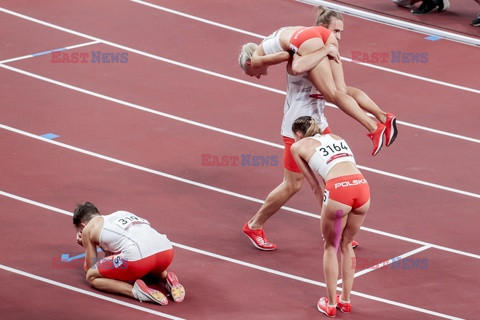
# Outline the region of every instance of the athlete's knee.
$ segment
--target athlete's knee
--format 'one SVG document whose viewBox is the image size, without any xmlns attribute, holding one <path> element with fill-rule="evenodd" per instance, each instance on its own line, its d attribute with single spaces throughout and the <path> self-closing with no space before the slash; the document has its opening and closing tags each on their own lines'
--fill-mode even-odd
<svg viewBox="0 0 480 320">
<path fill-rule="evenodd" d="M 353 238 L 349 237 L 348 238 L 344 237 L 342 237 L 340 244 L 340 249 L 343 254 L 352 248 L 351 244 L 353 240 Z"/>
<path fill-rule="evenodd" d="M 94 283 L 95 281 L 98 277 L 93 270 L 94 269 L 89 269 L 86 274 L 86 280 L 91 286 L 95 287 Z"/>
<path fill-rule="evenodd" d="M 345 97 L 347 95 L 345 90 L 345 92 L 341 90 L 337 89 L 334 89 L 332 95 L 332 103 L 334 103 L 338 105 L 340 104 L 340 100 L 341 102 Z"/>
<path fill-rule="evenodd" d="M 334 249 L 335 247 L 334 238 L 328 237 L 323 237 L 324 250 Z"/>
<path fill-rule="evenodd" d="M 293 181 L 289 183 L 288 182 L 288 187 L 292 194 L 296 193 L 301 189 L 303 180 L 302 182 L 302 180 L 299 181 L 298 180 L 294 181 Z"/>
<path fill-rule="evenodd" d="M 327 101 L 338 105 L 344 95 L 346 95 L 346 92 L 342 92 L 342 91 L 336 88 L 328 88 L 330 89 L 326 89 L 321 92 Z"/>
<path fill-rule="evenodd" d="M 292 195 L 298 192 L 301 188 L 303 183 L 303 179 L 290 179 L 292 180 L 288 180 L 284 181 L 284 187 L 287 192 L 291 195 Z"/>
<path fill-rule="evenodd" d="M 348 91 L 346 86 L 344 85 L 339 85 L 341 86 L 337 86 L 337 90 L 338 90 L 343 93 L 346 94 L 348 94 Z"/>
<path fill-rule="evenodd" d="M 86 280 L 89 284 L 93 286 L 93 283 L 96 278 L 97 277 L 92 276 L 91 274 L 87 273 L 86 276 Z"/>
</svg>

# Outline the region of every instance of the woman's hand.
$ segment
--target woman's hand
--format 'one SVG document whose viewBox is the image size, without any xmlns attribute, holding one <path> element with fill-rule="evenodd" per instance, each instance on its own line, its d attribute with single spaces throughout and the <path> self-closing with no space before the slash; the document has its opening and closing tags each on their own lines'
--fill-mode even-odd
<svg viewBox="0 0 480 320">
<path fill-rule="evenodd" d="M 339 51 L 337 46 L 333 44 L 329 44 L 325 47 L 327 47 L 327 55 L 338 63 L 341 63 L 340 58 L 340 56 Z"/>
</svg>

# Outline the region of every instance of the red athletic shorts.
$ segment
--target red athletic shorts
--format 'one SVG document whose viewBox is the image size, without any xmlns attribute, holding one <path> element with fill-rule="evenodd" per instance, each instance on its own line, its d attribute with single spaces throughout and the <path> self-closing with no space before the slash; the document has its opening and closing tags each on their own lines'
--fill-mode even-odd
<svg viewBox="0 0 480 320">
<path fill-rule="evenodd" d="M 173 259 L 173 249 L 168 249 L 170 250 L 163 251 L 139 260 L 133 261 L 123 260 L 121 254 L 109 256 L 102 259 L 94 266 L 98 268 L 99 273 L 106 278 L 124 281 L 132 281 L 141 278 L 149 273 L 153 273 L 159 276 L 171 263 Z"/>
<path fill-rule="evenodd" d="M 300 173 L 301 171 L 293 157 L 290 150 L 291 146 L 295 141 L 294 139 L 288 137 L 282 136 L 283 137 L 284 145 L 283 162 L 284 168 L 290 171 Z M 330 134 L 331 132 L 329 127 L 328 127 L 321 133 L 326 134 Z"/>
<path fill-rule="evenodd" d="M 354 209 L 361 207 L 370 199 L 370 191 L 368 183 L 362 174 L 356 174 L 354 175 L 350 175 L 334 178 L 327 181 L 325 187 L 325 193 L 328 198 L 342 203 L 352 207 Z"/>
<path fill-rule="evenodd" d="M 324 27 L 320 26 L 316 26 L 310 27 L 301 28 L 294 32 L 290 40 L 290 48 L 295 52 L 297 52 L 301 45 L 306 41 L 313 38 L 321 38 L 325 44 L 330 36 L 331 32 L 330 30 Z"/>
</svg>

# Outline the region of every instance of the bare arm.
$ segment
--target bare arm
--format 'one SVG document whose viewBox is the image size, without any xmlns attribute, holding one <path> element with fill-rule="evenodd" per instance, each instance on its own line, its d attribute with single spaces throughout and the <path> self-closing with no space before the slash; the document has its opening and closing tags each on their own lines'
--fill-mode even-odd
<svg viewBox="0 0 480 320">
<path fill-rule="evenodd" d="M 253 68 L 257 68 L 267 66 L 278 64 L 289 60 L 290 56 L 290 55 L 287 51 L 283 51 L 273 54 L 271 54 L 267 55 L 255 52 L 252 56 L 251 61 L 252 66 Z"/>
<path fill-rule="evenodd" d="M 90 269 L 96 262 L 97 260 L 97 244 L 95 240 L 94 239 L 94 229 L 95 229 L 92 222 L 90 222 L 84 229 L 82 233 L 82 246 L 84 247 L 85 251 L 85 263 L 84 265 L 86 270 Z"/>
<path fill-rule="evenodd" d="M 333 58 L 337 63 L 340 63 L 340 56 L 338 51 L 338 47 L 332 44 L 328 44 L 320 49 L 302 56 L 295 54 L 294 59 L 292 65 L 292 71 L 297 75 L 309 71 L 315 67 L 321 60 L 328 56 Z"/>
<path fill-rule="evenodd" d="M 298 141 L 292 145 L 291 150 L 292 155 L 303 174 L 305 178 L 309 184 L 312 190 L 317 201 L 321 207 L 323 203 L 323 191 L 321 186 L 315 174 L 312 170 L 308 164 L 301 155 L 301 149 L 303 145 L 303 141 Z"/>
</svg>

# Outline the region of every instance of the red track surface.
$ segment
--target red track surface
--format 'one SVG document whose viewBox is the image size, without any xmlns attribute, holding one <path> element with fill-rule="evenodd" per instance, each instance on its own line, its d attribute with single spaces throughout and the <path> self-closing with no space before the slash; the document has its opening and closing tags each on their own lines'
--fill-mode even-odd
<svg viewBox="0 0 480 320">
<path fill-rule="evenodd" d="M 255 42 L 281 25 L 311 25 L 313 7 L 298 2 L 273 0 L 253 1 L 150 1 L 173 10 L 236 28 L 232 30 L 128 1 L 54 1 L 48 3 L 25 1 L 0 1 L 0 7 L 61 27 L 57 29 L 0 11 L 1 60 L 99 40 L 95 43 L 66 52 L 128 52 L 128 64 L 78 64 L 52 63 L 51 53 L 0 64 L 0 139 L 2 176 L 0 180 L 1 270 L 0 313 L 7 319 L 71 319 L 112 317 L 122 319 L 176 317 L 186 319 L 307 319 L 324 318 L 314 307 L 319 297 L 325 293 L 321 266 L 322 248 L 317 207 L 307 186 L 267 223 L 268 238 L 280 246 L 276 252 L 261 252 L 253 248 L 241 231 L 242 224 L 253 215 L 270 190 L 282 180 L 282 166 L 202 166 L 202 154 L 237 156 L 244 154 L 281 157 L 280 127 L 286 78 L 282 67 L 272 68 L 268 77 L 258 80 L 244 76 L 235 61 L 242 43 Z M 474 67 L 480 65 L 478 48 L 447 41 L 426 41 L 423 35 L 347 16 L 341 47 L 342 57 L 351 58 L 353 52 L 428 52 L 428 64 L 384 63 L 379 66 L 447 83 L 435 83 L 344 61 L 347 82 L 365 91 L 384 109 L 398 114 L 400 134 L 395 144 L 374 158 L 370 156 L 370 144 L 362 127 L 335 108 L 326 111 L 332 129 L 347 138 L 372 188 L 372 206 L 358 240 L 361 244 L 356 252 L 368 272 L 355 278 L 352 314 L 336 316 L 341 319 L 394 319 L 475 318 L 480 309 L 469 301 L 480 294 L 478 237 L 480 184 L 478 180 L 479 133 L 479 77 Z M 186 302 L 161 307 L 93 290 L 84 280 L 83 272 L 72 263 L 58 266 L 61 254 L 78 255 L 82 250 L 73 242 L 74 232 L 69 214 L 77 202 L 92 201 L 105 213 L 124 208 L 145 217 L 176 244 L 173 268 L 187 289 Z M 427 269 L 369 269 L 373 264 L 417 250 L 410 258 L 428 261 Z M 410 19 L 392 4 L 381 8 L 366 1 L 357 1 L 362 8 Z M 427 17 L 432 25 L 444 22 L 442 14 Z M 38 138 L 48 132 L 60 136 L 52 141 Z M 459 32 L 478 35 L 477 29 L 462 27 Z M 475 15 L 474 2 L 470 10 L 461 5 L 461 12 Z M 244 29 L 259 36 L 239 32 Z"/>
</svg>

